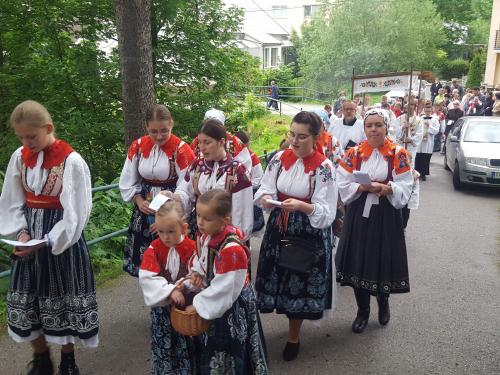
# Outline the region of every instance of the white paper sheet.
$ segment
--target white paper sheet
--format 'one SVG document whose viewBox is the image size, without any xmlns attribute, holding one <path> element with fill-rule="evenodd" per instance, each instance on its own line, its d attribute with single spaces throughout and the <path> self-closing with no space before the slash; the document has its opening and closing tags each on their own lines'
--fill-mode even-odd
<svg viewBox="0 0 500 375">
<path fill-rule="evenodd" d="M 47 243 L 47 239 L 45 238 L 43 239 L 38 240 L 36 239 L 32 239 L 28 241 L 23 243 L 23 242 L 5 239 L 1 239 L 1 241 L 9 245 L 15 246 L 18 247 L 23 247 L 32 246 L 44 243 Z"/>
<path fill-rule="evenodd" d="M 355 171 L 353 173 L 354 180 L 355 182 L 363 185 L 367 185 L 371 184 L 371 179 L 367 172 Z"/>
<path fill-rule="evenodd" d="M 282 202 L 275 200 L 270 199 L 266 199 L 266 202 L 269 204 L 280 207 L 282 206 Z"/>
<path fill-rule="evenodd" d="M 161 206 L 169 200 L 170 200 L 170 198 L 162 194 L 157 194 L 151 202 L 150 201 L 149 208 L 155 211 L 158 211 Z"/>
</svg>

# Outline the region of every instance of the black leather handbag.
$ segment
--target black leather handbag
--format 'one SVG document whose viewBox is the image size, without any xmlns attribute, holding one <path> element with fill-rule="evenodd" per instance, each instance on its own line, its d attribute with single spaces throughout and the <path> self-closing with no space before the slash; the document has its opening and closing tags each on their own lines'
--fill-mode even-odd
<svg viewBox="0 0 500 375">
<path fill-rule="evenodd" d="M 299 273 L 309 274 L 317 258 L 316 253 L 316 241 L 309 239 L 301 238 L 303 237 L 288 236 L 280 240 L 280 253 L 277 266 Z"/>
</svg>

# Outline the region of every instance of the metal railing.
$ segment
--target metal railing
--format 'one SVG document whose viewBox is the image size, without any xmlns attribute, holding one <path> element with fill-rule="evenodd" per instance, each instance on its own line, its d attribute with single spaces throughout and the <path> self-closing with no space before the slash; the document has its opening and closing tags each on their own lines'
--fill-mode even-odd
<svg viewBox="0 0 500 375">
<path fill-rule="evenodd" d="M 297 99 L 301 101 L 307 100 L 320 102 L 324 104 L 325 103 L 333 103 L 335 96 L 333 93 L 327 93 L 301 86 L 279 86 L 279 97 L 282 98 Z M 248 86 L 246 91 L 251 92 L 258 97 L 268 97 L 268 92 L 269 86 Z"/>
<path fill-rule="evenodd" d="M 128 228 L 123 228 L 123 229 L 110 233 L 92 240 L 86 241 L 86 246 L 90 247 L 96 244 L 110 239 L 115 237 L 119 237 L 124 235 L 128 232 Z M 92 188 L 92 193 L 100 192 L 118 188 L 119 184 L 111 184 L 109 185 L 100 186 Z M 10 269 L 0 272 L 0 278 L 8 277 L 11 273 L 11 269 Z M 268 155 L 267 151 L 264 151 L 264 155 L 259 156 L 257 157 L 267 164 L 268 159 Z"/>
<path fill-rule="evenodd" d="M 123 229 L 119 230 L 97 238 L 92 240 L 86 241 L 87 246 L 90 247 L 100 242 L 116 237 L 121 236 L 127 233 L 128 227 Z M 119 184 L 111 184 L 109 185 L 100 186 L 92 188 L 92 193 L 100 192 L 118 188 Z M 0 278 L 6 277 L 10 275 L 11 269 L 0 272 Z"/>
</svg>

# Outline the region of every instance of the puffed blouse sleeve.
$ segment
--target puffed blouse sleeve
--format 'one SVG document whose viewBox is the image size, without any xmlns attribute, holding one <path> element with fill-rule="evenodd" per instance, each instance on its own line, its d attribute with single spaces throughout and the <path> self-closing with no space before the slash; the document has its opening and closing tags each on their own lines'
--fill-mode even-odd
<svg viewBox="0 0 500 375">
<path fill-rule="evenodd" d="M 150 245 L 148 249 L 144 253 L 139 272 L 139 283 L 143 293 L 145 304 L 152 307 L 159 306 L 164 306 L 168 304 L 168 298 L 176 286 L 160 275 L 161 265 L 158 260 L 153 245 Z"/>
<path fill-rule="evenodd" d="M 244 248 L 236 243 L 229 243 L 221 250 L 214 263 L 214 277 L 209 286 L 196 295 L 193 300 L 193 305 L 200 316 L 208 321 L 222 317 L 227 310 L 232 306 L 239 296 L 245 285 L 247 277 L 248 259 Z"/>
<path fill-rule="evenodd" d="M 308 216 L 312 227 L 320 229 L 325 228 L 331 225 L 335 219 L 337 207 L 338 192 L 335 180 L 335 172 L 332 163 L 328 158 L 318 167 L 315 179 L 315 187 L 314 192 L 311 198 L 311 203 L 314 208 L 313 212 Z"/>
<path fill-rule="evenodd" d="M 129 149 L 127 157 L 123 166 L 119 181 L 119 187 L 122 197 L 125 202 L 129 202 L 133 200 L 134 196 L 141 193 L 141 178 L 138 172 L 138 146 L 139 148 L 138 139 L 131 144 Z"/>
<path fill-rule="evenodd" d="M 352 174 L 354 169 L 353 165 L 355 156 L 356 149 L 353 147 L 346 151 L 340 160 L 339 165 L 337 169 L 336 177 L 338 189 L 342 202 L 347 205 L 359 198 L 362 193 L 358 192 L 359 184 L 355 182 Z"/>
<path fill-rule="evenodd" d="M 18 148 L 12 155 L 9 162 L 5 175 L 2 191 L 0 197 L 0 212 L 2 213 L 0 216 L 0 234 L 4 236 L 14 236 L 20 231 L 27 228 L 27 224 L 23 208 L 25 201 L 25 195 L 21 178 L 21 148 Z"/>
<path fill-rule="evenodd" d="M 274 155 L 274 156 L 269 162 L 260 183 L 260 186 L 254 196 L 254 204 L 261 206 L 261 198 L 265 195 L 271 195 L 272 199 L 277 200 L 277 175 L 281 165 L 281 161 L 280 158 L 284 151 L 280 151 Z"/>
<path fill-rule="evenodd" d="M 182 143 L 179 145 L 176 157 L 175 162 L 176 173 L 178 177 L 177 186 L 184 180 L 185 175 L 189 169 L 189 168 L 195 157 L 194 153 L 190 146 L 184 142 L 180 142 Z"/>
<path fill-rule="evenodd" d="M 400 209 L 407 205 L 411 196 L 414 185 L 414 180 L 412 171 L 409 162 L 408 152 L 405 149 L 398 147 L 395 157 L 394 156 L 393 180 L 389 182 L 393 192 L 392 194 L 387 196 L 387 198 L 393 207 L 397 209 Z"/>
<path fill-rule="evenodd" d="M 52 248 L 52 253 L 56 255 L 60 254 L 73 245 L 79 240 L 86 225 L 89 219 L 92 205 L 91 181 L 89 168 L 81 156 L 77 152 L 73 152 L 67 157 L 63 175 L 63 187 L 60 196 L 60 201 L 64 210 L 62 220 L 56 223 L 52 229 L 48 234 L 49 243 Z"/>
</svg>

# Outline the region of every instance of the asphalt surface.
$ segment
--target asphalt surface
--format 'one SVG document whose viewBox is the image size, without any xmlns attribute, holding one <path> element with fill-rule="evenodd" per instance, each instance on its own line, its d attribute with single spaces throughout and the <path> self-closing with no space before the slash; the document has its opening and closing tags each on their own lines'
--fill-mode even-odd
<svg viewBox="0 0 500 375">
<path fill-rule="evenodd" d="M 275 314 L 262 315 L 272 374 L 378 374 L 454 374 L 500 374 L 500 190 L 471 189 L 459 192 L 453 190 L 450 172 L 443 171 L 441 155 L 434 154 L 432 161 L 432 175 L 421 186 L 421 204 L 419 210 L 412 212 L 407 233 L 411 293 L 403 295 L 395 295 L 390 298 L 392 316 L 388 327 L 382 328 L 378 325 L 376 303 L 372 298 L 372 316 L 367 330 L 361 335 L 354 334 L 349 330 L 356 311 L 352 289 L 346 287 L 340 288 L 338 308 L 333 319 L 318 327 L 305 323 L 301 339 L 301 352 L 297 360 L 291 363 L 281 361 L 281 352 L 285 343 L 287 331 L 287 319 Z M 77 358 L 82 374 L 149 374 L 148 310 L 144 305 L 136 279 L 124 275 L 98 290 L 101 325 L 99 349 L 77 349 Z M 0 340 L 0 374 L 20 374 L 31 357 L 29 345 L 15 345 L 5 334 Z M 255 265 L 258 257 L 258 240 L 253 241 L 253 260 Z"/>
</svg>

